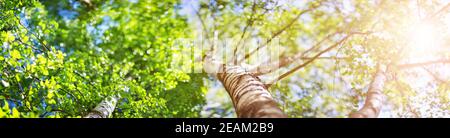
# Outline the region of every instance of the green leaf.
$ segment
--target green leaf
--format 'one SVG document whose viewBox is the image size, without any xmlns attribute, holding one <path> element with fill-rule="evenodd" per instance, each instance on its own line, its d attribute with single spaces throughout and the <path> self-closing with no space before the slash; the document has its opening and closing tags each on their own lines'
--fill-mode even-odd
<svg viewBox="0 0 450 138">
<path fill-rule="evenodd" d="M 3 33 L 2 34 L 3 40 L 4 38 L 6 42 L 11 42 L 15 40 L 15 36 L 12 34 L 10 34 L 12 33 L 8 31 Z"/>
<path fill-rule="evenodd" d="M 45 68 L 44 69 L 43 67 L 41 71 L 44 76 L 48 76 L 49 75 L 49 71 Z"/>
<path fill-rule="evenodd" d="M 19 74 L 16 74 L 15 77 L 16 81 L 19 82 L 21 81 Z"/>
<path fill-rule="evenodd" d="M 12 118 L 20 118 L 20 115 L 19 111 L 15 108 L 13 108 L 12 113 Z"/>
<path fill-rule="evenodd" d="M 47 98 L 51 99 L 52 97 L 53 99 L 54 93 L 55 92 L 50 91 L 47 93 Z"/>
<path fill-rule="evenodd" d="M 11 58 L 15 59 L 19 59 L 23 56 L 21 56 L 19 51 L 14 49 L 14 51 L 13 49 L 10 53 Z"/>
<path fill-rule="evenodd" d="M 27 36 L 23 36 L 22 39 L 23 43 L 27 43 L 29 41 L 29 37 Z"/>
</svg>

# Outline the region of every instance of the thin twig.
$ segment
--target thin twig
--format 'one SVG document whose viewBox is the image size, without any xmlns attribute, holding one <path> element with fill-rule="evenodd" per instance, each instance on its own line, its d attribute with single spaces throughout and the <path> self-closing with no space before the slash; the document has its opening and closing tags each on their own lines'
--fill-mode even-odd
<svg viewBox="0 0 450 138">
<path fill-rule="evenodd" d="M 340 31 L 336 31 L 335 33 L 327 35 L 327 36 L 315 44 L 310 48 L 291 57 L 285 57 L 276 62 L 279 62 L 277 63 L 270 63 L 270 61 L 267 61 L 259 65 L 254 69 L 252 69 L 252 72 L 258 72 L 254 75 L 262 75 L 273 72 L 274 70 L 272 66 L 275 65 L 277 65 L 277 69 L 284 67 L 295 61 L 295 59 L 309 59 L 306 57 L 304 57 L 305 54 L 313 50 L 317 49 L 320 45 L 333 36 L 339 33 L 340 33 Z M 266 71 L 264 72 L 260 72 L 257 70 L 261 69 L 262 68 L 266 69 Z M 269 66 L 269 71 L 268 68 L 265 66 Z"/>
<path fill-rule="evenodd" d="M 274 80 L 269 83 L 267 87 L 270 87 L 270 85 L 284 78 L 293 73 L 299 69 L 306 66 L 311 63 L 317 58 L 321 56 L 323 54 L 327 52 L 341 44 L 346 40 L 353 34 L 349 34 L 343 38 L 338 42 L 329 47 L 324 50 L 320 52 L 314 56 L 309 60 L 295 67 L 289 71 L 281 75 Z"/>
<path fill-rule="evenodd" d="M 27 33 L 28 32 L 34 36 L 38 41 L 45 49 L 46 51 L 50 51 L 50 50 L 47 46 L 47 45 L 43 43 L 42 38 L 41 40 L 40 36 L 38 36 L 29 30 L 28 29 L 28 28 L 23 25 L 20 20 L 15 14 L 14 16 L 18 21 L 19 25 L 20 25 L 25 28 L 26 31 L 27 29 Z"/>
<path fill-rule="evenodd" d="M 240 63 L 244 62 L 243 61 L 247 59 L 253 54 L 262 48 L 266 46 L 276 37 L 282 33 L 287 29 L 291 27 L 301 16 L 302 15 L 313 10 L 322 5 L 322 3 L 317 4 L 319 5 L 315 5 L 301 12 L 292 20 L 285 26 L 273 34 L 264 44 L 259 46 L 254 50 L 249 53 L 245 54 L 244 58 L 243 58 L 237 62 Z"/>
<path fill-rule="evenodd" d="M 233 51 L 233 56 L 231 61 L 235 63 L 236 65 L 237 61 L 237 52 L 241 42 L 243 39 L 246 33 L 248 28 L 253 25 L 254 15 L 256 11 L 256 0 L 253 0 L 252 11 L 250 17 L 247 21 L 247 23 L 245 27 L 244 28 L 243 33 L 242 33 L 240 38 Z"/>
</svg>

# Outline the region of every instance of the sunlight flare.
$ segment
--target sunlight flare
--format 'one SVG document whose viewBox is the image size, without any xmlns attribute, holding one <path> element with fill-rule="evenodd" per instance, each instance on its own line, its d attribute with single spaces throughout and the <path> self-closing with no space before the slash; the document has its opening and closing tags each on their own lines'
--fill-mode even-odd
<svg viewBox="0 0 450 138">
<path fill-rule="evenodd" d="M 427 23 L 420 23 L 416 25 L 414 25 L 411 29 L 411 33 L 409 34 L 410 38 L 410 44 L 409 48 L 410 52 L 411 55 L 420 56 L 426 56 L 432 54 L 435 49 L 436 51 L 437 44 L 436 33 L 435 29 L 431 24 Z"/>
</svg>

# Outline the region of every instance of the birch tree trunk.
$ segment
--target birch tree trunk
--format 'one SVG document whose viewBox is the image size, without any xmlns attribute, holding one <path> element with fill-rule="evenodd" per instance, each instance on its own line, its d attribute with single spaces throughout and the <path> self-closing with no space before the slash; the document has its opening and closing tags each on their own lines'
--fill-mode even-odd
<svg viewBox="0 0 450 138">
<path fill-rule="evenodd" d="M 271 95 L 263 83 L 256 77 L 247 71 L 243 67 L 237 66 L 229 66 L 221 65 L 217 63 L 210 63 L 213 62 L 209 59 L 205 61 L 212 64 L 204 64 L 205 70 L 209 73 L 216 74 L 217 78 L 221 82 L 228 93 L 233 103 L 236 113 L 239 118 L 284 118 L 288 116 L 278 107 L 276 102 Z"/>
<path fill-rule="evenodd" d="M 113 97 L 110 97 L 106 98 L 101 102 L 87 115 L 83 118 L 109 118 L 114 110 L 117 103 L 117 98 Z"/>
<path fill-rule="evenodd" d="M 384 75 L 384 71 L 379 67 L 376 72 L 374 78 L 370 84 L 367 94 L 364 106 L 358 111 L 350 114 L 349 116 L 352 118 L 374 118 L 378 117 L 379 114 L 384 100 L 383 90 L 385 81 L 386 81 L 386 76 Z"/>
</svg>

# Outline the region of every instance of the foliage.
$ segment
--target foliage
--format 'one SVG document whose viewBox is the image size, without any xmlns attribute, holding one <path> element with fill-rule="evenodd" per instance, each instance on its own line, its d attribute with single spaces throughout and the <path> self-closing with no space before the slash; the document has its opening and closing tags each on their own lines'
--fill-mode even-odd
<svg viewBox="0 0 450 138">
<path fill-rule="evenodd" d="M 448 59 L 448 17 L 448 10 L 443 10 L 441 15 L 432 20 L 427 17 L 434 14 L 442 8 L 446 6 L 446 2 L 437 0 L 423 1 L 351 0 L 330 1 L 326 0 L 308 1 L 283 0 L 277 1 L 266 0 L 246 1 L 224 1 L 220 0 L 212 1 L 204 0 L 193 4 L 186 1 L 186 5 L 193 5 L 194 12 L 189 17 L 196 21 L 191 25 L 199 29 L 195 29 L 197 37 L 210 38 L 217 34 L 218 40 L 232 38 L 236 42 L 226 46 L 227 49 L 238 49 L 238 57 L 243 59 L 244 51 L 250 51 L 272 39 L 277 39 L 277 45 L 280 49 L 280 57 L 288 57 L 301 53 L 303 58 L 294 59 L 293 63 L 270 74 L 262 76 L 263 81 L 270 81 L 281 74 L 291 70 L 294 66 L 304 63 L 311 57 L 337 42 L 348 34 L 355 33 L 345 41 L 321 56 L 326 58 L 315 59 L 313 63 L 302 68 L 286 78 L 273 85 L 270 90 L 282 108 L 287 112 L 290 117 L 347 117 L 349 113 L 360 108 L 364 102 L 367 90 L 377 65 L 389 65 L 387 86 L 385 88 L 387 99 L 381 117 L 404 117 L 412 112 L 416 112 L 416 117 L 441 117 L 449 115 L 447 111 L 448 107 L 447 101 L 448 89 L 444 89 L 448 83 L 448 79 L 444 79 L 444 83 L 435 80 L 420 67 L 404 69 L 398 69 L 397 65 L 428 61 L 434 59 Z M 434 35 L 430 36 L 433 40 L 420 48 L 414 47 L 415 39 L 426 39 L 421 35 L 415 38 L 417 27 L 422 22 L 431 22 L 433 27 L 438 28 Z M 443 78 L 448 78 L 448 70 L 448 65 L 439 64 L 426 67 L 436 74 L 441 74 Z M 248 62 L 247 64 L 256 65 L 260 64 L 261 57 L 269 57 L 254 54 L 248 61 L 255 61 L 251 58 L 257 57 L 256 62 Z M 427 46 L 443 40 L 441 47 L 435 47 Z M 227 108 L 222 104 L 218 112 Z M 256 40 L 261 43 L 251 43 L 251 40 Z M 433 111 L 432 115 L 425 112 Z M 420 83 L 413 80 L 421 80 Z"/>
<path fill-rule="evenodd" d="M 450 105 L 448 64 L 436 64 L 403 69 L 403 65 L 442 59 L 450 59 L 448 10 L 437 11 L 449 3 L 441 0 L 415 1 L 365 0 L 321 0 L 311 1 L 289 0 L 253 0 L 249 1 L 235 0 L 231 1 L 225 0 L 113 0 L 109 1 L 93 0 L 70 0 L 66 1 L 50 0 L 0 0 L 0 117 L 81 117 L 87 113 L 106 97 L 113 96 L 120 97 L 112 117 L 233 117 L 233 105 L 228 99 L 226 92 L 216 80 L 204 73 L 191 73 L 179 68 L 180 64 L 190 63 L 187 68 L 201 69 L 200 57 L 190 57 L 179 64 L 171 64 L 185 55 L 173 47 L 179 38 L 202 39 L 202 45 L 215 39 L 222 40 L 232 39 L 232 43 L 204 45 L 200 55 L 207 52 L 211 47 L 224 49 L 232 55 L 236 54 L 238 59 L 243 59 L 246 53 L 268 42 L 274 42 L 276 47 L 269 45 L 264 48 L 279 48 L 280 58 L 302 54 L 287 66 L 272 73 L 260 76 L 263 82 L 268 82 L 298 65 L 306 62 L 318 53 L 322 52 L 336 43 L 336 46 L 323 54 L 308 65 L 276 83 L 269 89 L 283 110 L 291 117 L 347 117 L 349 113 L 360 108 L 364 102 L 367 90 L 376 67 L 380 65 L 388 66 L 386 87 L 384 92 L 387 97 L 382 113 L 382 117 L 448 117 Z M 268 60 L 270 55 L 253 55 L 241 65 L 247 67 L 256 66 Z M 345 41 L 337 42 L 349 35 Z M 192 47 L 182 45 L 185 50 Z"/>
<path fill-rule="evenodd" d="M 0 86 L 1 100 L 8 101 L 14 117 L 19 117 L 15 112 L 35 114 L 41 117 L 80 117 L 86 114 L 104 98 L 113 95 L 121 97 L 113 117 L 174 117 L 178 114 L 188 117 L 197 117 L 200 109 L 194 107 L 203 105 L 204 101 L 201 95 L 205 90 L 200 78 L 175 70 L 170 70 L 171 51 L 170 46 L 175 37 L 184 37 L 185 20 L 176 13 L 176 1 L 169 0 L 156 2 L 144 1 L 135 2 L 125 1 L 117 1 L 113 3 L 104 3 L 98 2 L 92 7 L 87 7 L 76 1 L 45 1 L 41 2 L 33 1 L 2 1 L 1 44 L 1 67 L 2 73 L 0 77 L 3 85 Z M 177 83 L 197 80 L 197 86 L 186 91 L 186 87 Z M 185 94 L 190 94 L 193 98 L 185 98 Z M 7 109 L 9 104 L 1 104 Z"/>
</svg>

